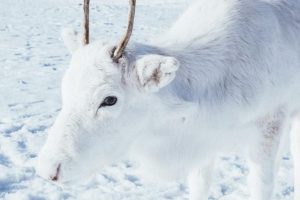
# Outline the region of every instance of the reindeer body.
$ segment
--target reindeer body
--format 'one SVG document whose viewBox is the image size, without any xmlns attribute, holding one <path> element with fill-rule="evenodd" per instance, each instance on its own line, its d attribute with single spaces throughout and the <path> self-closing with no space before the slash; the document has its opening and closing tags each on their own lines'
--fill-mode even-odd
<svg viewBox="0 0 300 200">
<path fill-rule="evenodd" d="M 284 139 L 282 132 L 288 133 L 289 119 L 299 108 L 300 96 L 300 12 L 300 1 L 198 1 L 188 9 L 163 38 L 158 41 L 155 48 L 147 47 L 142 50 L 132 51 L 134 55 L 158 52 L 163 55 L 173 56 L 179 61 L 180 67 L 173 82 L 160 91 L 156 96 L 161 99 L 166 108 L 155 108 L 159 103 L 151 103 L 149 110 L 153 117 L 154 133 L 151 137 L 146 136 L 136 142 L 137 146 L 132 152 L 142 152 L 140 158 L 144 169 L 150 166 L 148 171 L 158 172 L 159 177 L 173 177 L 184 176 L 198 166 L 205 166 L 216 153 L 227 151 L 236 151 L 250 154 L 256 160 L 272 163 L 266 171 L 276 171 L 275 161 L 279 153 L 280 144 Z M 270 192 L 263 191 L 256 199 L 263 199 L 270 198 Z M 262 188 L 275 181 L 270 177 L 262 181 Z M 155 118 L 159 118 L 159 126 L 155 127 Z M 270 157 L 264 158 L 264 150 Z M 253 184 L 259 184 L 259 180 L 255 180 Z M 203 193 L 202 191 L 202 199 L 207 199 Z"/>
<path fill-rule="evenodd" d="M 247 153 L 250 159 L 250 181 L 253 190 L 251 199 L 264 200 L 271 199 L 280 147 L 289 130 L 291 116 L 297 113 L 300 103 L 300 0 L 278 1 L 257 0 L 245 1 L 232 0 L 226 1 L 197 0 L 163 37 L 150 45 L 136 43 L 131 45 L 116 66 L 108 54 L 112 49 L 111 45 L 101 42 L 97 42 L 81 48 L 74 53 L 71 65 L 63 80 L 63 108 L 52 130 L 47 143 L 41 153 L 40 163 L 48 163 L 48 167 L 40 167 L 40 174 L 47 178 L 53 167 L 58 165 L 56 176 L 62 169 L 61 180 L 79 170 L 77 159 L 90 156 L 92 152 L 98 152 L 101 165 L 109 164 L 127 155 L 129 146 L 134 157 L 140 161 L 142 169 L 165 178 L 181 178 L 187 176 L 192 200 L 207 199 L 210 182 L 211 164 L 215 155 L 220 152 L 237 151 Z M 89 101 L 83 105 L 91 96 L 101 99 L 106 92 L 116 94 L 120 102 L 112 111 L 106 108 L 97 112 L 93 119 L 87 114 L 83 114 L 84 110 L 92 110 L 97 102 Z M 49 154 L 47 150 L 55 142 L 57 146 L 56 154 L 62 155 L 52 162 L 54 153 Z M 74 141 L 70 147 L 61 147 L 60 143 L 67 138 Z M 67 132 L 88 132 L 88 139 Z M 73 104 L 78 105 L 77 114 L 69 114 Z M 299 184 L 296 180 L 295 199 L 299 198 Z M 293 141 L 300 141 L 300 134 L 293 134 Z M 97 136 L 96 132 L 110 133 L 103 136 Z M 96 141 L 101 141 L 94 148 L 89 147 Z M 299 154 L 298 144 L 292 151 Z M 64 164 L 66 155 L 72 159 Z M 82 153 L 75 149 L 80 144 Z M 92 89 L 99 85 L 104 89 Z M 75 124 L 62 129 L 66 124 Z M 88 82 L 85 74 L 90 74 Z M 85 91 L 82 95 L 77 91 Z M 91 167 L 79 166 L 86 169 Z M 106 158 L 109 153 L 111 158 Z"/>
</svg>

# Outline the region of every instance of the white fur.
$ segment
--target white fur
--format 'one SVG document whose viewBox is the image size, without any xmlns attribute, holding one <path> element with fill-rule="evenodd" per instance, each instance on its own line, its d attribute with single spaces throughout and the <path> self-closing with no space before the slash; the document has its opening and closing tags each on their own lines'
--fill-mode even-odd
<svg viewBox="0 0 300 200">
<path fill-rule="evenodd" d="M 294 199 L 300 199 L 300 169 L 299 171 L 300 167 L 300 133 L 299 135 L 300 129 L 300 117 L 299 113 L 297 113 L 293 120 L 293 125 L 291 129 L 291 142 L 292 140 L 291 151 L 293 156 L 294 162 L 294 183 L 295 187 L 294 192 Z"/>
<path fill-rule="evenodd" d="M 300 0 L 197 0 L 162 38 L 151 45 L 135 43 L 131 45 L 118 63 L 114 63 L 110 57 L 115 43 L 96 42 L 80 48 L 74 52 L 70 67 L 67 71 L 62 83 L 62 95 L 63 107 L 55 123 L 50 131 L 48 139 L 39 156 L 38 174 L 48 179 L 55 175 L 57 166 L 61 165 L 58 183 L 66 183 L 87 175 L 130 154 L 140 161 L 141 169 L 147 171 L 146 175 L 155 175 L 160 178 L 167 179 L 188 177 L 191 195 L 191 200 L 207 199 L 209 191 L 212 158 L 219 152 L 237 151 L 247 153 L 250 167 L 249 183 L 252 187 L 252 199 L 259 200 L 271 199 L 278 165 L 279 150 L 283 139 L 287 135 L 292 113 L 300 108 Z M 106 96 L 116 96 L 119 100 L 114 106 L 98 108 Z M 299 134 L 293 133 L 293 150 L 295 161 L 299 161 Z M 295 174 L 295 199 L 299 198 L 299 167 L 296 163 Z M 65 42 L 71 51 L 75 45 Z"/>
</svg>

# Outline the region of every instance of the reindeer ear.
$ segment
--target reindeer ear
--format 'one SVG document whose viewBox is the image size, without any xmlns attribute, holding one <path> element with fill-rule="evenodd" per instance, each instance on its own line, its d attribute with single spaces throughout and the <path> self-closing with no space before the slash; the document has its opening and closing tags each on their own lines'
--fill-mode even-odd
<svg viewBox="0 0 300 200">
<path fill-rule="evenodd" d="M 179 62 L 174 57 L 155 55 L 147 55 L 142 57 L 137 60 L 135 65 L 136 69 L 137 78 L 141 87 L 146 91 L 153 92 L 155 92 L 167 85 L 175 78 L 176 72 L 178 70 L 179 66 Z"/>
<path fill-rule="evenodd" d="M 79 37 L 77 33 L 71 28 L 68 27 L 63 29 L 61 35 L 64 43 L 70 53 L 73 54 L 82 44 L 81 45 Z"/>
</svg>

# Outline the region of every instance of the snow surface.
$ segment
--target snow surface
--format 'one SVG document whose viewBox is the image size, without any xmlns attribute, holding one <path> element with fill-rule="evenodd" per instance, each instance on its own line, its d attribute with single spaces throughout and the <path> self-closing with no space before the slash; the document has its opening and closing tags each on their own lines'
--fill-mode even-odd
<svg viewBox="0 0 300 200">
<path fill-rule="evenodd" d="M 0 158 L 0 199 L 26 200 L 63 199 L 137 200 L 184 199 L 188 199 L 188 190 L 185 184 L 177 182 L 165 184 L 145 184 L 135 173 L 136 163 L 129 161 L 124 161 L 100 171 L 93 179 L 64 190 L 36 176 L 34 168 L 36 157 L 47 136 L 47 131 L 53 122 L 60 108 L 60 81 L 69 61 L 70 56 L 60 40 L 60 33 L 63 27 L 70 25 L 80 31 L 81 18 L 81 0 L 11 0 L 7 1 L 1 0 L 0 5 Z M 190 0 L 138 0 L 136 20 L 134 34 L 132 39 L 138 41 L 145 41 L 152 36 L 156 37 L 171 24 L 188 4 Z M 244 160 L 236 156 L 223 155 L 219 158 L 215 169 L 214 180 L 210 200 L 237 200 L 250 199 L 246 181 L 248 170 Z M 125 28 L 127 15 L 127 1 L 115 0 L 91 0 L 91 30 L 92 38 L 114 38 L 119 39 Z M 293 196 L 292 164 L 290 155 L 287 151 L 282 159 L 277 188 L 276 200 L 291 200 Z"/>
</svg>

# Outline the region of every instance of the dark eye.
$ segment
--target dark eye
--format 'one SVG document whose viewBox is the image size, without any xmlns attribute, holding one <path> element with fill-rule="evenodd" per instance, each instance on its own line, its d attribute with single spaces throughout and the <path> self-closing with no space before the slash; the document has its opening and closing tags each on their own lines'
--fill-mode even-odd
<svg viewBox="0 0 300 200">
<path fill-rule="evenodd" d="M 113 96 L 109 96 L 105 98 L 101 104 L 100 107 L 111 106 L 115 105 L 117 101 L 117 97 Z"/>
</svg>

